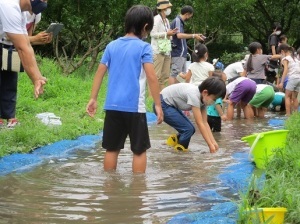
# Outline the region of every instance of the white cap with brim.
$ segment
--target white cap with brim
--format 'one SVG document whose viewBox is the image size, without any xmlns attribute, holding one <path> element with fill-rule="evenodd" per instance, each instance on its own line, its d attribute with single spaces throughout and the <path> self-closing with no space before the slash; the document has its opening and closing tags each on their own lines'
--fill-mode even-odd
<svg viewBox="0 0 300 224">
<path fill-rule="evenodd" d="M 213 59 L 212 64 L 214 65 L 218 62 L 219 58 L 215 59 Z"/>
</svg>

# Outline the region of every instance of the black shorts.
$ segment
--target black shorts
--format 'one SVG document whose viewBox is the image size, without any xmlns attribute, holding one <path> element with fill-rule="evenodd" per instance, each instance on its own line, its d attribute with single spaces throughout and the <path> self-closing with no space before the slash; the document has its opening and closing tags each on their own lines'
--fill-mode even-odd
<svg viewBox="0 0 300 224">
<path fill-rule="evenodd" d="M 103 136 L 102 147 L 109 151 L 118 151 L 124 148 L 124 144 L 127 137 L 129 135 L 131 147 L 131 150 L 133 153 L 138 155 L 141 154 L 151 147 L 148 129 L 146 114 L 144 113 L 140 113 L 126 112 L 107 110 L 106 113 L 104 123 Z"/>
<path fill-rule="evenodd" d="M 220 117 L 212 116 L 207 115 L 207 120 L 210 127 L 213 133 L 214 132 L 220 132 L 221 130 L 221 119 Z"/>
</svg>

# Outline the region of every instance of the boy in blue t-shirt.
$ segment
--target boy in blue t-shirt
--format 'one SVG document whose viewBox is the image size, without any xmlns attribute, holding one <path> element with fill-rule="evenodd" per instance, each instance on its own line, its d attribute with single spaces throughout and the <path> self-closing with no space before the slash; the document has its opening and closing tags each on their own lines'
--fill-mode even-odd
<svg viewBox="0 0 300 224">
<path fill-rule="evenodd" d="M 93 117 L 97 109 L 97 97 L 106 71 L 108 71 L 108 82 L 106 99 L 104 109 L 106 113 L 104 122 L 102 146 L 106 151 L 104 159 L 104 171 L 116 170 L 118 157 L 120 150 L 124 148 L 124 142 L 129 134 L 133 155 L 132 170 L 135 173 L 145 173 L 147 163 L 146 150 L 150 148 L 150 143 L 146 115 L 145 96 L 146 80 L 151 91 L 157 113 L 157 124 L 163 122 L 163 114 L 161 106 L 158 81 L 154 69 L 152 55 L 152 49 L 149 43 L 142 41 L 152 30 L 154 21 L 152 12 L 150 8 L 142 5 L 137 5 L 130 8 L 127 12 L 125 18 L 125 29 L 126 35 L 111 42 L 107 46 L 105 50 L 94 79 L 90 100 L 86 108 L 87 113 Z"/>
</svg>

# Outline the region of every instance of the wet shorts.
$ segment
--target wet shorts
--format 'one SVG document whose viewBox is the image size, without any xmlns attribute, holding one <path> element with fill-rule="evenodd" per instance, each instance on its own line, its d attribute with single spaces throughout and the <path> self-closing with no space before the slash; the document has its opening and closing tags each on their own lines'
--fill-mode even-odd
<svg viewBox="0 0 300 224">
<path fill-rule="evenodd" d="M 253 97 L 256 91 L 256 83 L 251 80 L 247 79 L 246 79 L 237 84 L 237 85 L 231 94 L 229 98 L 233 103 L 237 103 L 241 101 L 248 104 Z"/>
<path fill-rule="evenodd" d="M 268 108 L 269 106 L 272 102 L 274 98 L 275 94 L 274 90 L 272 86 L 267 86 L 260 92 L 255 94 L 251 101 L 248 103 L 252 106 L 256 108 L 262 108 L 260 107 Z"/>
<path fill-rule="evenodd" d="M 138 155 L 144 152 L 151 147 L 148 129 L 146 114 L 144 113 L 140 113 L 126 112 L 107 110 L 106 113 L 104 122 L 103 135 L 102 147 L 109 151 L 118 151 L 124 148 L 124 144 L 127 137 L 129 135 L 131 146 L 131 150 L 133 153 Z"/>
</svg>

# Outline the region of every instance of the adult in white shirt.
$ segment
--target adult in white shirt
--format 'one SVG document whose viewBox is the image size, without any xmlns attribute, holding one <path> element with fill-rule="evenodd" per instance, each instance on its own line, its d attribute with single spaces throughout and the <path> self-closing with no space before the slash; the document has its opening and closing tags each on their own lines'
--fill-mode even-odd
<svg viewBox="0 0 300 224">
<path fill-rule="evenodd" d="M 43 87 L 46 83 L 46 78 L 42 76 L 37 64 L 34 53 L 28 38 L 26 27 L 26 20 L 25 11 L 31 10 L 31 0 L 0 0 L 0 39 L 1 51 L 2 49 L 2 45 L 13 45 L 17 50 L 23 66 L 27 74 L 31 80 L 34 86 L 34 94 L 36 98 L 43 93 Z M 15 94 L 17 90 L 17 73 L 8 71 L 0 70 L 0 118 L 8 120 L 8 126 L 15 117 L 16 99 Z M 0 126 L 4 121 L 0 119 Z M 2 51 L 0 55 L 2 56 Z"/>
<path fill-rule="evenodd" d="M 154 58 L 154 66 L 161 90 L 164 88 L 167 81 L 169 77 L 170 72 L 171 60 L 171 48 L 167 51 L 161 51 L 158 45 L 158 41 L 167 38 L 170 42 L 171 47 L 171 40 L 172 36 L 176 33 L 177 29 L 171 30 L 169 21 L 166 16 L 170 16 L 172 4 L 168 1 L 162 0 L 158 0 L 156 7 L 157 14 L 154 18 L 154 25 L 152 30 L 150 34 L 151 38 L 151 45 L 153 50 Z"/>
</svg>

